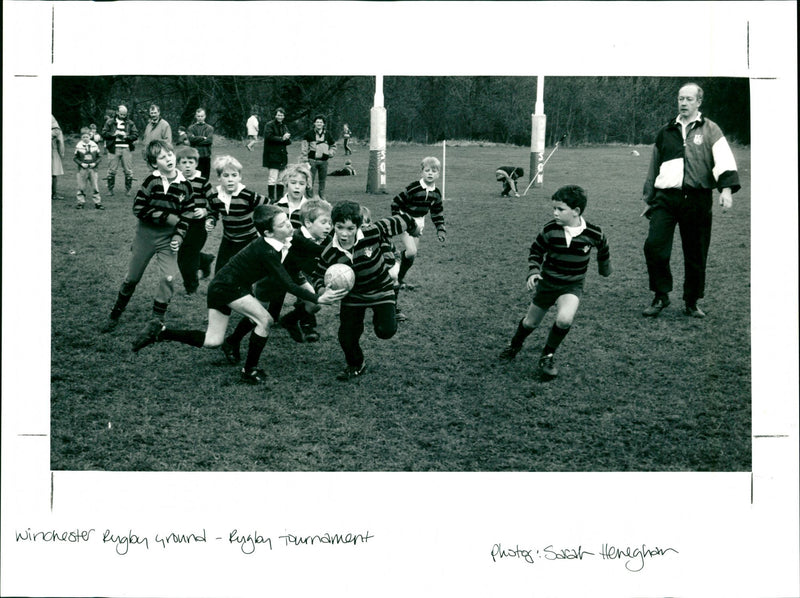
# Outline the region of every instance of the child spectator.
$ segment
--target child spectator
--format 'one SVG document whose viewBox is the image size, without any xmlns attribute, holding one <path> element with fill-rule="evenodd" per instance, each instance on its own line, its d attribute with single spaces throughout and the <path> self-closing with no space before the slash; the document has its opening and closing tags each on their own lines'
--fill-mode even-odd
<svg viewBox="0 0 800 598">
<path fill-rule="evenodd" d="M 417 234 L 413 237 L 405 232 L 401 237 L 401 258 L 397 283 L 397 292 L 404 288 L 413 289 L 413 286 L 405 284 L 404 279 L 408 271 L 414 263 L 418 250 L 420 238 L 425 226 L 425 216 L 430 212 L 431 219 L 437 230 L 437 239 L 443 243 L 446 239 L 446 234 L 444 216 L 444 209 L 441 192 L 435 184 L 439 177 L 441 168 L 440 161 L 434 157 L 425 157 L 421 163 L 421 178 L 411 183 L 392 200 L 391 211 L 392 215 L 407 214 L 413 217 L 417 225 Z M 407 318 L 402 315 L 399 320 L 403 321 Z"/>
<path fill-rule="evenodd" d="M 353 176 L 358 175 L 356 171 L 352 166 L 351 160 L 346 160 L 343 168 L 335 170 L 329 173 L 328 172 L 329 176 Z"/>
<path fill-rule="evenodd" d="M 180 146 L 184 145 L 189 146 L 191 145 L 189 141 L 188 135 L 185 127 L 181 125 L 178 128 L 177 139 L 176 146 Z"/>
<path fill-rule="evenodd" d="M 77 209 L 83 209 L 86 199 L 86 193 L 90 188 L 95 208 L 101 210 L 105 209 L 101 202 L 101 197 L 99 192 L 97 167 L 100 159 L 100 150 L 97 144 L 92 138 L 91 130 L 86 126 L 80 129 L 81 136 L 80 140 L 76 145 L 73 160 L 78 165 L 77 178 Z"/>
<path fill-rule="evenodd" d="M 504 185 L 501 193 L 501 197 L 508 197 L 513 191 L 514 197 L 519 197 L 516 181 L 524 175 L 524 171 L 521 167 L 505 166 L 501 166 L 496 171 L 496 180 Z"/>
<path fill-rule="evenodd" d="M 210 184 L 197 169 L 199 155 L 198 151 L 190 146 L 180 146 L 176 151 L 177 166 L 184 177 L 191 185 L 193 190 L 194 210 L 189 222 L 187 233 L 178 253 L 178 266 L 182 276 L 186 293 L 190 295 L 197 291 L 200 276 L 206 278 L 210 277 L 210 266 L 215 256 L 201 251 L 207 239 L 207 232 L 205 226 L 209 202 L 213 197 L 214 192 Z"/>
<path fill-rule="evenodd" d="M 345 156 L 353 154 L 349 147 L 349 143 L 351 136 L 351 132 L 348 123 L 343 123 L 343 145 Z"/>
<path fill-rule="evenodd" d="M 101 134 L 104 140 L 109 159 L 107 178 L 107 186 L 109 195 L 113 197 L 117 171 L 121 163 L 125 179 L 125 190 L 126 196 L 131 192 L 134 179 L 132 167 L 132 153 L 135 147 L 135 142 L 138 138 L 138 131 L 132 119 L 128 117 L 128 108 L 124 105 L 120 105 L 114 115 L 106 121 Z"/>
<path fill-rule="evenodd" d="M 89 126 L 90 132 L 90 136 L 91 140 L 95 142 L 99 148 L 102 141 L 102 137 L 97 131 L 97 125 L 92 122 Z"/>
<path fill-rule="evenodd" d="M 260 205 L 267 203 L 267 198 L 247 189 L 241 181 L 242 164 L 230 155 L 216 157 L 214 164 L 214 169 L 221 183 L 209 199 L 208 214 L 206 222 L 206 231 L 211 232 L 221 217 L 223 225 L 223 234 L 216 259 L 215 272 L 219 272 L 228 260 L 251 241 L 259 236 L 253 221 L 253 211 Z"/>
<path fill-rule="evenodd" d="M 336 143 L 332 135 L 326 130 L 324 115 L 317 115 L 314 120 L 313 128 L 304 135 L 301 150 L 301 155 L 310 166 L 312 177 L 312 189 L 315 182 L 319 185 L 317 193 L 320 199 L 325 199 L 325 190 L 328 165 L 328 160 L 336 155 Z"/>
<path fill-rule="evenodd" d="M 288 163 L 288 147 L 291 143 L 291 136 L 287 127 L 284 123 L 285 111 L 282 107 L 277 107 L 275 114 L 275 118 L 264 126 L 264 146 L 262 158 L 262 166 L 268 169 L 268 195 L 270 202 L 274 203 L 283 196 L 283 186 L 279 182 Z"/>
<path fill-rule="evenodd" d="M 407 232 L 414 235 L 418 226 L 413 217 L 404 213 L 364 226 L 360 205 L 350 201 L 343 201 L 334 206 L 331 216 L 334 232 L 331 242 L 323 249 L 312 278 L 316 289 L 323 288 L 325 271 L 334 263 L 345 263 L 355 271 L 355 285 L 342 300 L 340 310 L 339 341 L 345 355 L 346 367 L 336 378 L 345 381 L 360 376 L 364 373 L 366 365 L 359 341 L 363 333 L 366 309 L 371 308 L 373 312 L 373 327 L 378 338 L 387 339 L 393 337 L 397 330 L 397 321 L 395 315 L 395 295 L 392 278 L 389 271 L 393 256 L 386 254 L 391 237 Z"/>
<path fill-rule="evenodd" d="M 512 360 L 521 349 L 525 339 L 539 324 L 551 306 L 556 305 L 557 309 L 556 319 L 550 331 L 539 360 L 539 369 L 544 378 L 557 377 L 558 370 L 554 363 L 554 353 L 570 329 L 579 305 L 592 247 L 596 248 L 599 273 L 603 276 L 611 275 L 610 252 L 606 238 L 600 228 L 585 221 L 583 217 L 587 201 L 586 194 L 581 187 L 570 185 L 560 188 L 552 197 L 554 219 L 546 223 L 531 246 L 528 259 L 529 269 L 526 288 L 535 293 L 526 314 L 519 324 L 510 344 L 500 355 L 501 359 Z"/>
<path fill-rule="evenodd" d="M 207 295 L 208 323 L 206 330 L 179 330 L 165 327 L 161 322 L 150 322 L 133 344 L 133 351 L 136 352 L 157 341 L 175 341 L 197 347 L 217 347 L 223 344 L 228 321 L 232 311 L 236 311 L 257 324 L 250 336 L 247 358 L 241 373 L 241 381 L 252 384 L 263 384 L 267 378 L 266 372 L 258 367 L 259 358 L 264 349 L 273 320 L 258 300 L 249 293 L 254 282 L 267 276 L 279 287 L 312 304 L 329 304 L 339 299 L 346 291 L 333 291 L 327 289 L 318 296 L 312 290 L 308 282 L 301 286 L 293 281 L 281 263 L 287 255 L 293 229 L 286 214 L 275 205 L 259 206 L 254 212 L 254 221 L 259 237 L 231 259 L 216 275 L 209 286 Z"/>
<path fill-rule="evenodd" d="M 210 179 L 212 146 L 213 142 L 214 128 L 210 125 L 206 123 L 206 111 L 202 108 L 198 108 L 195 113 L 195 122 L 187 128 L 187 134 L 191 146 L 197 148 L 199 153 L 198 169 L 204 178 Z"/>
<path fill-rule="evenodd" d="M 254 106 L 246 123 L 246 132 L 248 140 L 246 144 L 248 151 L 253 151 L 253 145 L 257 142 L 257 138 L 259 129 L 259 123 L 257 115 L 257 110 Z"/>
<path fill-rule="evenodd" d="M 330 238 L 331 224 L 331 206 L 326 200 L 308 200 L 301 209 L 302 226 L 294 230 L 288 255 L 284 263 L 285 268 L 294 279 L 300 272 L 309 279 L 313 273 L 320 255 Z M 315 314 L 317 310 L 302 301 L 296 301 L 293 310 L 281 318 L 280 314 L 287 291 L 268 277 L 257 282 L 254 286 L 254 296 L 264 305 L 268 305 L 268 311 L 273 320 L 279 322 L 296 342 L 315 342 L 319 340 L 319 334 L 316 329 L 317 323 Z M 239 323 L 233 333 L 227 337 L 221 348 L 229 362 L 236 363 L 241 359 L 239 346 L 244 337 L 256 326 L 251 320 L 243 319 Z"/>
<path fill-rule="evenodd" d="M 134 201 L 133 212 L 138 219 L 128 270 L 108 319 L 101 332 L 109 332 L 115 328 L 150 260 L 155 257 L 160 277 L 153 308 L 153 318 L 159 322 L 163 321 L 173 293 L 174 280 L 178 273 L 177 253 L 186 234 L 194 208 L 193 191 L 191 185 L 176 168 L 175 155 L 170 145 L 159 139 L 148 144 L 145 155 L 148 164 L 156 170 L 143 181 Z"/>
<path fill-rule="evenodd" d="M 304 204 L 308 201 L 307 194 L 311 189 L 311 174 L 308 165 L 303 163 L 289 165 L 283 174 L 281 187 L 287 190 L 286 194 L 275 203 L 286 211 L 295 229 L 302 227 L 302 221 L 300 217 L 300 211 Z"/>
</svg>

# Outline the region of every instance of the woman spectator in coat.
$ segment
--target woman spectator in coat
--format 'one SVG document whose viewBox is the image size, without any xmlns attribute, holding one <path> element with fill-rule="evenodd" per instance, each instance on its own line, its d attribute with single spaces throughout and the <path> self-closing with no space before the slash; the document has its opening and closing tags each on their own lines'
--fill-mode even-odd
<svg viewBox="0 0 800 598">
<path fill-rule="evenodd" d="M 284 191 L 284 186 L 278 183 L 288 162 L 288 153 L 287 148 L 291 143 L 291 136 L 284 122 L 285 116 L 285 110 L 281 107 L 277 107 L 274 120 L 267 122 L 264 131 L 264 146 L 262 162 L 262 166 L 268 169 L 268 197 L 270 203 L 274 203 L 283 197 Z"/>
</svg>

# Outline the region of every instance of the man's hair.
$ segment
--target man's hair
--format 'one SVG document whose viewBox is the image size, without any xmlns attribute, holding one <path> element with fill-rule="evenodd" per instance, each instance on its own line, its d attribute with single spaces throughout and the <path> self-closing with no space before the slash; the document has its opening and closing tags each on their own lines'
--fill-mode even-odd
<svg viewBox="0 0 800 598">
<path fill-rule="evenodd" d="M 202 112 L 207 115 L 207 114 L 206 110 L 202 107 L 200 107 L 196 109 L 194 114 L 196 115 L 200 112 Z"/>
<path fill-rule="evenodd" d="M 226 167 L 232 167 L 240 173 L 242 170 L 242 165 L 237 159 L 229 155 L 224 155 L 216 158 L 211 166 L 219 177 Z"/>
<path fill-rule="evenodd" d="M 80 134 L 81 136 L 85 134 L 90 134 L 90 130 L 89 127 L 81 127 L 80 132 Z"/>
<path fill-rule="evenodd" d="M 255 227 L 261 236 L 263 236 L 265 232 L 272 232 L 274 229 L 274 220 L 277 215 L 286 213 L 283 210 L 275 205 L 262 205 L 260 206 L 256 207 L 253 213 L 253 219 Z"/>
<path fill-rule="evenodd" d="M 587 197 L 584 189 L 576 185 L 567 185 L 560 188 L 553 194 L 552 199 L 554 201 L 560 201 L 564 203 L 569 207 L 573 209 L 580 209 L 581 216 L 584 212 L 587 204 Z"/>
<path fill-rule="evenodd" d="M 441 170 L 441 164 L 438 158 L 430 156 L 424 158 L 421 162 L 420 170 L 424 170 L 427 167 L 436 167 L 437 170 Z"/>
<path fill-rule="evenodd" d="M 312 177 L 309 165 L 304 163 L 294 163 L 287 166 L 281 178 L 281 180 L 285 185 L 292 176 L 303 175 L 306 181 L 306 188 L 310 188 L 312 184 Z"/>
<path fill-rule="evenodd" d="M 351 201 L 341 201 L 334 206 L 331 213 L 331 219 L 333 224 L 339 223 L 343 223 L 349 220 L 350 221 L 357 226 L 361 226 L 363 222 L 363 216 L 361 211 L 361 207 L 358 203 Z"/>
<path fill-rule="evenodd" d="M 154 140 L 149 142 L 145 150 L 145 158 L 149 166 L 154 167 L 156 166 L 156 161 L 161 152 L 164 151 L 173 152 L 172 146 L 167 142 L 163 140 Z"/>
<path fill-rule="evenodd" d="M 154 103 L 150 105 L 148 109 L 148 112 L 154 109 L 158 110 L 160 114 L 160 107 L 156 104 Z"/>
<path fill-rule="evenodd" d="M 184 145 L 180 145 L 175 151 L 176 159 L 179 160 L 183 158 L 194 159 L 195 161 L 199 161 L 199 151 L 195 147 Z"/>
<path fill-rule="evenodd" d="M 304 203 L 300 210 L 300 218 L 301 222 L 314 222 L 321 214 L 330 214 L 332 209 L 331 204 L 322 199 L 312 199 Z"/>
<path fill-rule="evenodd" d="M 696 95 L 698 100 L 702 101 L 704 93 L 702 88 L 697 84 L 693 82 L 688 82 L 681 86 L 681 90 L 682 89 L 688 86 L 692 86 L 696 87 L 697 91 Z"/>
<path fill-rule="evenodd" d="M 317 114 L 314 118 L 312 122 L 314 122 L 317 120 L 322 120 L 324 125 L 326 122 L 325 116 L 321 114 Z"/>
<path fill-rule="evenodd" d="M 286 112 L 285 109 L 281 106 L 277 107 L 274 112 L 277 114 L 279 112 L 284 114 L 285 116 Z"/>
</svg>

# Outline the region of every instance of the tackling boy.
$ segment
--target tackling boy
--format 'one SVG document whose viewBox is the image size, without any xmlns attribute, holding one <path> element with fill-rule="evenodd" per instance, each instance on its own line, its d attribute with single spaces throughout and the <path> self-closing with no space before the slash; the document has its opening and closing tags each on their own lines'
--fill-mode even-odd
<svg viewBox="0 0 800 598">
<path fill-rule="evenodd" d="M 257 367 L 260 356 L 264 349 L 273 320 L 262 304 L 249 292 L 253 283 L 267 276 L 279 287 L 312 304 L 329 304 L 339 299 L 346 292 L 326 289 L 319 295 L 315 294 L 308 283 L 298 286 L 283 267 L 282 262 L 287 255 L 293 228 L 285 212 L 273 205 L 258 206 L 254 213 L 254 224 L 260 236 L 238 253 L 218 272 L 209 286 L 207 298 L 208 312 L 208 325 L 206 330 L 179 330 L 166 327 L 159 322 L 150 322 L 134 343 L 132 349 L 136 352 L 158 341 L 175 341 L 197 347 L 218 347 L 223 343 L 228 321 L 232 311 L 236 311 L 256 323 L 251 335 L 246 360 L 241 373 L 241 381 L 252 384 L 260 384 L 266 381 L 267 375 L 265 371 Z"/>
<path fill-rule="evenodd" d="M 610 252 L 606 237 L 600 228 L 587 222 L 583 217 L 587 202 L 585 191 L 575 184 L 559 188 L 552 197 L 554 219 L 546 223 L 531 246 L 528 259 L 529 269 L 526 287 L 535 294 L 526 314 L 520 321 L 508 347 L 500 353 L 500 359 L 512 360 L 522 348 L 524 340 L 539 324 L 551 306 L 556 305 L 557 310 L 556 319 L 549 333 L 539 361 L 539 369 L 544 378 L 557 377 L 558 370 L 554 363 L 554 353 L 570 329 L 579 305 L 589 261 L 589 254 L 593 247 L 597 249 L 598 270 L 601 276 L 611 275 Z"/>
<path fill-rule="evenodd" d="M 405 212 L 364 226 L 361 208 L 356 202 L 344 201 L 334 205 L 331 215 L 334 232 L 332 240 L 323 250 L 313 275 L 314 287 L 318 290 L 324 286 L 325 271 L 334 263 L 345 263 L 355 271 L 355 285 L 341 301 L 338 338 L 346 358 L 346 368 L 336 377 L 343 382 L 364 374 L 366 365 L 359 341 L 364 331 L 364 321 L 367 307 L 373 310 L 373 327 L 378 338 L 387 339 L 393 337 L 397 330 L 395 307 L 396 297 L 391 276 L 389 270 L 394 259 L 390 242 L 391 237 L 405 233 L 416 234 L 418 226 L 414 218 Z"/>
<path fill-rule="evenodd" d="M 162 140 L 154 140 L 146 146 L 145 157 L 148 164 L 155 169 L 143 182 L 134 199 L 133 212 L 138 220 L 128 270 L 108 319 L 100 332 L 109 332 L 115 328 L 150 260 L 155 257 L 160 276 L 157 290 L 153 305 L 153 318 L 159 322 L 163 320 L 174 291 L 174 280 L 178 273 L 177 253 L 186 235 L 195 207 L 191 185 L 176 168 L 175 155 L 170 145 Z"/>
</svg>

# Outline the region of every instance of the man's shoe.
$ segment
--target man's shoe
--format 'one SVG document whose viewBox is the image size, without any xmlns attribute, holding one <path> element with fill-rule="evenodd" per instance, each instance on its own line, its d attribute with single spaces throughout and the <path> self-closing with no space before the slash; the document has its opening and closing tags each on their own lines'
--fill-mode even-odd
<svg viewBox="0 0 800 598">
<path fill-rule="evenodd" d="M 82 204 L 77 204 L 76 207 L 76 209 L 80 209 L 79 210 L 84 208 L 84 205 Z"/>
<path fill-rule="evenodd" d="M 517 354 L 518 354 L 522 347 L 517 347 L 510 345 L 500 353 L 499 358 L 505 360 L 510 360 L 514 359 Z"/>
<path fill-rule="evenodd" d="M 119 322 L 119 317 L 115 318 L 109 317 L 103 326 L 101 327 L 100 332 L 105 334 L 110 332 L 118 326 Z"/>
<path fill-rule="evenodd" d="M 241 358 L 240 349 L 239 344 L 232 344 L 226 338 L 220 347 L 227 361 L 232 364 L 238 364 Z"/>
<path fill-rule="evenodd" d="M 156 342 L 160 333 L 166 328 L 162 322 L 156 319 L 149 321 L 145 328 L 132 343 L 132 348 L 133 352 L 137 352 L 146 347 Z"/>
<path fill-rule="evenodd" d="M 558 376 L 558 370 L 554 363 L 554 354 L 548 354 L 541 357 L 539 361 L 539 369 L 542 374 L 546 377 L 552 378 Z"/>
<path fill-rule="evenodd" d="M 660 296 L 657 295 L 653 300 L 650 306 L 649 306 L 643 310 L 642 315 L 649 317 L 654 317 L 659 315 L 661 311 L 670 305 L 670 301 L 668 297 L 664 295 Z"/>
<path fill-rule="evenodd" d="M 365 362 L 360 366 L 356 367 L 346 366 L 342 372 L 337 375 L 337 380 L 344 381 L 348 381 L 354 378 L 360 377 L 364 372 L 366 368 Z"/>
<path fill-rule="evenodd" d="M 687 315 L 691 317 L 701 319 L 706 317 L 706 314 L 696 305 L 688 305 L 688 303 L 685 307 L 684 312 Z"/>
<path fill-rule="evenodd" d="M 240 377 L 243 382 L 254 385 L 263 384 L 267 381 L 267 375 L 265 371 L 258 368 L 248 370 L 242 369 Z"/>
<path fill-rule="evenodd" d="M 105 206 L 102 204 L 95 204 L 95 209 L 98 210 L 105 210 Z"/>
</svg>

